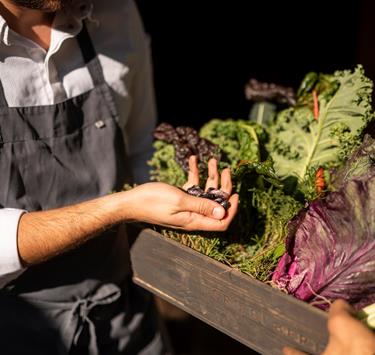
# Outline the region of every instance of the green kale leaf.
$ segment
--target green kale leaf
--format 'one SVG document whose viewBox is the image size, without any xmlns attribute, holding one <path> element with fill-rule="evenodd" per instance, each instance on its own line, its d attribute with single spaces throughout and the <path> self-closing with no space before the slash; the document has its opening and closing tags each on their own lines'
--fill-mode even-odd
<svg viewBox="0 0 375 355">
<path fill-rule="evenodd" d="M 187 179 L 187 175 L 180 165 L 176 162 L 175 157 L 175 150 L 172 144 L 169 144 L 159 140 L 156 140 L 154 144 L 155 151 L 151 159 L 148 163 L 151 168 L 150 172 L 151 180 L 156 181 L 167 183 L 175 186 L 182 187 Z"/>
<path fill-rule="evenodd" d="M 309 79 L 313 84 L 304 81 L 299 91 L 299 98 L 296 106 L 287 109 L 279 113 L 275 123 L 270 130 L 270 142 L 267 147 L 274 162 L 276 174 L 283 179 L 294 177 L 299 185 L 314 185 L 313 176 L 318 167 L 333 167 L 342 164 L 355 147 L 360 144 L 363 130 L 373 118 L 373 113 L 371 107 L 372 82 L 364 74 L 363 67 L 359 66 L 352 72 L 348 71 L 340 71 L 331 76 L 327 75 L 322 75 L 315 78 L 310 72 Z M 319 115 L 315 119 L 312 107 L 312 89 L 318 93 Z"/>
<path fill-rule="evenodd" d="M 213 119 L 203 126 L 200 131 L 200 136 L 218 145 L 221 150 L 224 154 L 224 161 L 228 162 L 232 169 L 236 168 L 238 164 L 241 160 L 256 162 L 261 160 L 262 150 L 262 145 L 267 139 L 267 134 L 263 127 L 253 122 L 244 120 L 240 120 L 226 119 L 228 120 Z"/>
</svg>

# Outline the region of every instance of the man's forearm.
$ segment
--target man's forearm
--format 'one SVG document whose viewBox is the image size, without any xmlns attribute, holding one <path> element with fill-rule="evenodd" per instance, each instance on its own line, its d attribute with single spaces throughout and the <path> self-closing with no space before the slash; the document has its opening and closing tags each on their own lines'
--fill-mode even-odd
<svg viewBox="0 0 375 355">
<path fill-rule="evenodd" d="M 162 183 L 153 182 L 140 185 L 128 191 L 117 193 L 83 203 L 54 210 L 28 213 L 23 215 L 20 220 L 18 232 L 18 249 L 21 260 L 24 266 L 33 265 L 46 260 L 78 246 L 111 226 L 121 222 L 138 221 L 173 228 L 189 230 L 220 231 L 226 230 L 233 219 L 238 207 L 238 195 L 231 196 L 229 200 L 231 206 L 226 213 L 222 206 L 216 202 L 211 200 L 192 196 L 175 187 Z M 231 193 L 231 183 L 229 170 L 223 171 L 221 184 L 224 192 Z"/>
<path fill-rule="evenodd" d="M 44 261 L 76 247 L 83 243 L 94 236 L 116 224 L 127 220 L 127 211 L 125 197 L 126 193 L 118 193 L 75 205 L 47 211 L 31 212 L 23 215 L 20 220 L 18 232 L 18 248 L 20 257 L 24 266 L 29 266 Z"/>
</svg>

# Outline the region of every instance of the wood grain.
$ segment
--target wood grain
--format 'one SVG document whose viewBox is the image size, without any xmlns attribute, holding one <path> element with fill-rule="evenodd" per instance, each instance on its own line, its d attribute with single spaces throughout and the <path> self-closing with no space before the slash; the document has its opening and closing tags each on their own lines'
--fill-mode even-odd
<svg viewBox="0 0 375 355">
<path fill-rule="evenodd" d="M 324 312 L 279 291 L 244 274 L 163 236 L 149 229 L 144 229 L 133 245 L 131 251 L 133 269 L 135 282 L 153 293 L 223 332 L 262 354 L 280 354 L 282 347 L 288 345 L 311 354 L 318 354 L 323 350 L 327 342 L 326 323 L 327 317 Z"/>
</svg>

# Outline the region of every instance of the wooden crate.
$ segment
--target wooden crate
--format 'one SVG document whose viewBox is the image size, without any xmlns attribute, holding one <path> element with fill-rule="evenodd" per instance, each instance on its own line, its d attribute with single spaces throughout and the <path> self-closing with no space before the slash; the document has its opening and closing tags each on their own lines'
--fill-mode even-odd
<svg viewBox="0 0 375 355">
<path fill-rule="evenodd" d="M 159 234 L 149 229 L 144 229 L 133 245 L 131 252 L 135 283 L 145 288 L 153 293 L 214 327 L 251 348 L 263 354 L 280 354 L 282 347 L 288 345 L 311 354 L 318 354 L 323 350 L 327 342 L 326 322 L 327 316 L 324 312 L 279 291 L 246 275 Z"/>
</svg>

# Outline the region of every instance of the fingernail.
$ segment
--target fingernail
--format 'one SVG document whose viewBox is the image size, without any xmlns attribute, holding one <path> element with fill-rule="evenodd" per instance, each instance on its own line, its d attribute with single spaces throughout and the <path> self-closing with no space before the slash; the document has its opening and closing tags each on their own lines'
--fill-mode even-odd
<svg viewBox="0 0 375 355">
<path fill-rule="evenodd" d="M 218 219 L 222 219 L 224 217 L 225 213 L 224 209 L 220 207 L 216 207 L 213 209 L 213 213 L 212 213 L 214 218 Z"/>
</svg>

